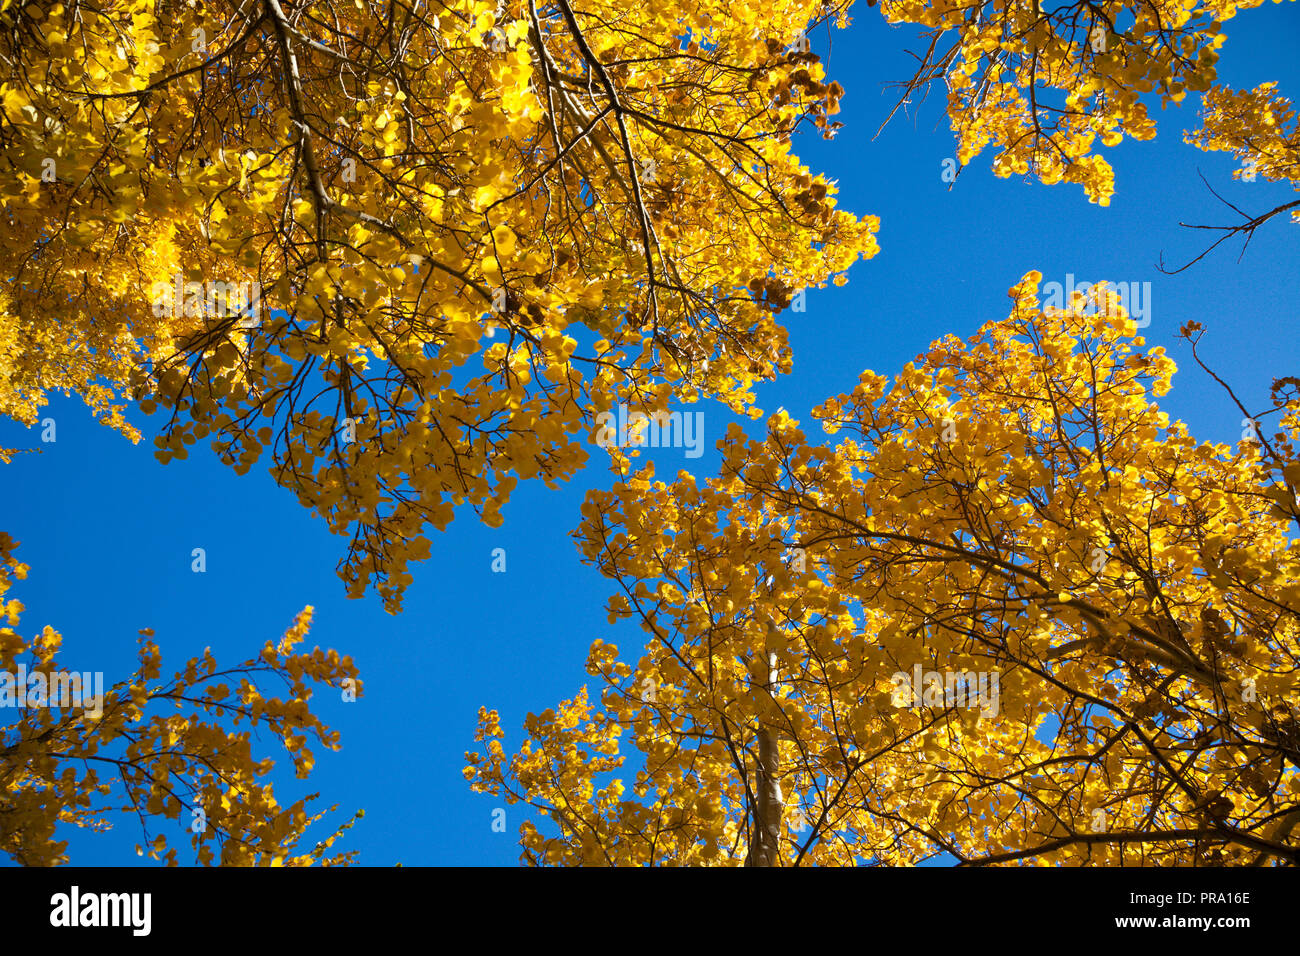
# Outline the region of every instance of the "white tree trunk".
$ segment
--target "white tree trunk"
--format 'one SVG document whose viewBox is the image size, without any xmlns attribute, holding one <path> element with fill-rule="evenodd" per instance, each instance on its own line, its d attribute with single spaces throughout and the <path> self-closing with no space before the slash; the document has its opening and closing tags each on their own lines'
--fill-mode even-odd
<svg viewBox="0 0 1300 956">
<path fill-rule="evenodd" d="M 758 760 L 754 782 L 755 799 L 753 836 L 745 866 L 779 866 L 779 841 L 782 821 L 783 799 L 778 780 L 779 768 L 779 738 L 777 732 L 760 719 L 757 736 Z M 773 700 L 777 676 L 776 655 L 766 650 L 760 657 L 761 691 Z M 776 629 L 770 622 L 768 628 L 769 635 Z"/>
</svg>

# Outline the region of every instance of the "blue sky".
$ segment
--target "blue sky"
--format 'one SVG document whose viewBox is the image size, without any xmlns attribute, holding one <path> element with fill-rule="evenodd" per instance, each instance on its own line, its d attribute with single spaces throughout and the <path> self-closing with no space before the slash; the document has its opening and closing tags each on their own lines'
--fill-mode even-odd
<svg viewBox="0 0 1300 956">
<path fill-rule="evenodd" d="M 361 668 L 367 695 L 355 704 L 323 699 L 319 710 L 344 739 L 340 753 L 321 752 L 308 785 L 275 771 L 281 802 L 315 789 L 340 806 L 339 823 L 362 807 L 367 817 L 346 836 L 364 863 L 514 865 L 521 807 L 508 808 L 506 834 L 491 832 L 491 813 L 500 801 L 470 793 L 461 774 L 480 704 L 496 708 L 513 740 L 526 713 L 551 707 L 588 680 L 582 665 L 593 638 L 616 642 L 634 660 L 641 640 L 634 626 L 609 627 L 601 606 L 613 587 L 581 562 L 570 538 L 584 492 L 612 481 L 597 457 L 577 480 L 553 491 L 537 483 L 520 484 L 495 531 L 465 515 L 433 539 L 432 558 L 418 567 L 401 616 L 386 615 L 375 597 L 349 602 L 334 569 L 344 546 L 260 468 L 240 478 L 199 445 L 188 460 L 158 465 L 148 438 L 136 447 L 93 422 L 79 401 L 56 400 L 46 413 L 57 420 L 57 441 L 0 469 L 0 494 L 9 505 L 0 527 L 22 543 L 17 556 L 33 570 L 11 595 L 25 603 L 21 634 L 49 624 L 64 634 L 63 667 L 104 671 L 110 683 L 133 670 L 137 629 L 154 627 L 168 670 L 211 646 L 221 662 L 240 661 L 283 632 L 304 604 L 317 608 L 310 642 L 352 654 Z M 1263 228 L 1240 264 L 1230 243 L 1182 275 L 1162 276 L 1156 261 L 1182 264 L 1204 249 L 1205 234 L 1179 228 L 1178 221 L 1224 223 L 1228 213 L 1199 181 L 1198 170 L 1229 200 L 1258 213 L 1295 197 L 1285 185 L 1232 182 L 1233 159 L 1183 144 L 1182 131 L 1197 127 L 1196 101 L 1160 112 L 1158 138 L 1105 151 L 1116 170 L 1116 195 L 1107 209 L 1088 203 L 1081 188 L 994 179 L 985 153 L 949 189 L 940 176 L 943 160 L 955 154 L 939 90 L 872 140 L 894 100 L 885 83 L 909 76 L 908 31 L 888 26 L 864 5 L 849 30 L 834 32 L 827 73 L 846 87 L 839 136 L 829 143 L 809 136 L 799 144 L 806 164 L 839 180 L 841 207 L 881 217 L 880 255 L 853 268 L 848 286 L 809 293 L 805 313 L 785 312 L 795 358 L 794 374 L 760 388 L 758 404 L 769 412 L 782 405 L 799 419 L 827 396 L 850 390 L 864 368 L 891 375 L 946 332 L 965 336 L 1007 311 L 1006 289 L 1031 268 L 1051 280 L 1151 282 L 1150 343 L 1164 345 L 1182 369 L 1163 405 L 1202 439 L 1236 441 L 1241 416 L 1191 360 L 1176 330 L 1192 318 L 1208 327 L 1203 353 L 1253 408 L 1261 405 L 1273 377 L 1300 372 L 1294 350 L 1300 228 L 1278 220 Z M 1238 88 L 1276 79 L 1284 92 L 1300 96 L 1300 7 L 1285 3 L 1246 11 L 1228 24 L 1220 77 Z M 133 865 L 140 832 L 133 818 L 120 818 L 110 834 L 67 833 L 74 863 Z M 686 460 L 681 449 L 654 452 L 661 474 L 686 467 L 703 480 L 716 471 L 715 442 L 732 418 L 709 405 L 704 457 Z M 0 447 L 39 444 L 39 431 L 0 424 Z M 191 573 L 191 550 L 206 549 L 207 573 Z M 492 573 L 492 549 L 506 548 L 507 572 Z M 181 824 L 164 821 L 174 845 L 188 847 Z M 818 33 L 813 44 L 826 55 L 826 36 Z M 137 417 L 148 436 L 157 420 Z"/>
</svg>

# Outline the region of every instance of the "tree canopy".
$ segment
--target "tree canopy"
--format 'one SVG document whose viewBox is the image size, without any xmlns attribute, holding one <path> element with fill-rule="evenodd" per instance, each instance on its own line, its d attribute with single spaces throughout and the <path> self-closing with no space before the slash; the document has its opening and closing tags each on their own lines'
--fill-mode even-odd
<svg viewBox="0 0 1300 956">
<path fill-rule="evenodd" d="M 1013 312 L 966 341 L 944 338 L 893 379 L 867 370 L 852 393 L 829 399 L 812 413 L 836 444 L 815 444 L 784 411 L 770 417 L 763 440 L 728 434 L 719 476 L 701 485 L 690 473 L 655 482 L 652 464 L 588 499 L 578 536 L 585 556 L 618 585 L 609 616 L 638 619 L 649 641 L 638 659 L 597 638 L 586 668 L 600 684 L 527 721 L 522 748 L 507 757 L 496 712 L 482 710 L 479 735 L 488 753 L 472 753 L 465 773 L 475 788 L 525 801 L 552 820 L 556 833 L 524 825 L 524 856 L 535 863 L 910 864 L 947 852 L 959 861 L 1170 865 L 1298 860 L 1300 852 L 1300 711 L 1300 543 L 1290 536 L 1300 478 L 1300 394 L 1294 381 L 1278 383 L 1273 437 L 1252 428 L 1237 447 L 1199 442 L 1158 407 L 1175 369 L 1162 347 L 1147 348 L 1114 293 L 1102 287 L 1060 309 L 1040 304 L 1036 272 L 1012 289 Z"/>
<path fill-rule="evenodd" d="M 412 560 L 428 556 L 427 527 L 444 528 L 462 504 L 494 523 L 518 478 L 565 479 L 588 458 L 583 446 L 596 414 L 621 403 L 649 412 L 708 395 L 742 408 L 754 383 L 790 366 L 784 330 L 773 317 L 806 288 L 822 285 L 874 250 L 874 222 L 836 209 L 834 186 L 798 163 L 790 137 L 814 122 L 829 131 L 842 87 L 825 81 L 817 56 L 790 43 L 827 11 L 806 1 L 737 16 L 728 4 L 633 5 L 460 2 L 297 5 L 116 2 L 44 7 L 5 2 L 4 171 L 0 189 L 14 239 L 4 249 L 4 339 L 18 355 L 5 370 L 3 408 L 28 421 L 48 390 L 79 390 L 111 422 L 122 425 L 113 387 L 130 387 L 145 411 L 163 410 L 159 458 L 181 457 L 201 438 L 241 472 L 269 452 L 273 476 L 349 541 L 341 572 L 355 595 L 373 584 L 395 610 Z M 212 293 L 212 282 L 257 284 L 260 312 Z"/>
<path fill-rule="evenodd" d="M 93 686 L 92 674 L 64 673 L 59 666 L 60 634 L 48 626 L 31 639 L 14 632 L 24 605 L 14 598 L 0 604 L 7 626 L 0 628 L 0 693 L 5 707 L 18 708 L 18 719 L 0 729 L 0 849 L 22 865 L 48 866 L 66 862 L 67 841 L 58 839 L 58 825 L 104 830 L 118 812 L 138 815 L 147 843 L 136 850 L 175 866 L 179 855 L 161 829 L 149 840 L 149 828 L 165 820 L 182 821 L 191 834 L 192 863 L 267 866 L 336 865 L 350 863 L 356 851 L 328 853 L 334 842 L 361 814 L 309 848 L 298 847 L 308 827 L 328 812 L 308 813 L 315 794 L 281 807 L 266 777 L 275 765 L 273 758 L 254 756 L 254 732 L 264 731 L 279 739 L 299 778 L 308 778 L 315 759 L 309 743 L 337 750 L 339 737 L 309 709 L 314 684 L 334 685 L 356 695 L 362 690 L 353 662 L 332 650 L 296 651 L 310 627 L 312 608 L 306 608 L 279 642 L 267 642 L 258 656 L 234 665 L 220 665 L 208 648 L 168 679 L 162 679 L 162 655 L 151 630 L 141 630 L 138 670 L 107 689 Z M 14 557 L 16 542 L 0 532 L 0 598 L 30 570 Z"/>
<path fill-rule="evenodd" d="M 835 137 L 843 95 L 808 37 L 850 25 L 851 2 L 790 0 L 747 6 L 715 0 L 241 0 L 0 1 L 0 416 L 33 426 L 53 395 L 77 395 L 100 421 L 171 462 L 202 441 L 241 475 L 259 463 L 345 543 L 337 569 L 350 597 L 373 595 L 396 614 L 434 535 L 466 510 L 495 528 L 519 480 L 566 481 L 587 464 L 605 414 L 711 401 L 758 422 L 754 387 L 792 369 L 786 326 L 810 290 L 846 282 L 851 266 L 878 253 L 879 219 L 839 208 L 837 184 L 798 158 L 800 136 Z M 1012 289 L 1012 312 L 967 341 L 945 337 L 894 379 L 872 373 L 813 412 L 832 441 L 812 442 L 786 412 L 767 418 L 761 439 L 731 430 L 717 477 L 660 479 L 609 448 L 616 485 L 588 496 L 577 535 L 583 555 L 619 586 L 608 613 L 640 621 L 648 640 L 639 657 L 596 639 L 587 669 L 603 686 L 529 718 L 522 748 L 507 756 L 498 713 L 484 707 L 466 775 L 474 788 L 524 801 L 552 820 L 522 828 L 524 859 L 537 864 L 912 864 L 943 852 L 965 863 L 1295 863 L 1300 732 L 1297 710 L 1297 380 L 1275 382 L 1270 424 L 1245 411 L 1240 445 L 1202 444 L 1158 407 L 1175 371 L 1163 349 L 1147 347 L 1111 289 L 1049 305 L 1030 272 Z M 959 169 L 989 149 L 993 174 L 1075 184 L 1104 207 L 1117 189 L 1102 148 L 1156 135 L 1151 109 L 1200 95 L 1202 123 L 1186 142 L 1240 159 L 1239 176 L 1300 185 L 1296 111 L 1274 82 L 1234 90 L 1216 72 L 1228 20 L 1263 0 L 869 1 L 858 20 L 899 28 L 918 65 L 896 83 L 901 110 L 942 84 Z M 63 862 L 59 825 L 101 827 L 112 809 L 154 820 L 204 811 L 191 846 L 199 863 L 348 863 L 326 838 L 304 853 L 308 801 L 278 805 L 248 731 L 271 730 L 304 775 L 312 763 L 306 740 L 338 745 L 311 707 L 312 685 L 358 689 L 351 658 L 296 650 L 311 621 L 308 607 L 279 643 L 234 666 L 206 654 L 163 681 L 159 649 L 144 631 L 137 672 L 108 692 L 103 712 L 38 706 L 1 730 L 0 847 L 22 863 Z M 12 599 L 0 640 L 0 672 L 54 673 L 59 635 L 20 638 Z M 1210 228 L 1215 246 L 1300 210 L 1299 199 Z M 0 535 L 0 593 L 25 572 Z M 161 835 L 147 851 L 177 863 Z"/>
</svg>

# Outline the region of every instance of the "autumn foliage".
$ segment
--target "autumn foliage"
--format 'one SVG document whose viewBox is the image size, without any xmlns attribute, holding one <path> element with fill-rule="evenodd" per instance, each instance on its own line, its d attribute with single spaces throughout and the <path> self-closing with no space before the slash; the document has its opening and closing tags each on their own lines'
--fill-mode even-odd
<svg viewBox="0 0 1300 956">
<path fill-rule="evenodd" d="M 621 404 L 647 415 L 710 399 L 757 422 L 754 386 L 791 369 L 787 316 L 878 248 L 879 219 L 839 208 L 837 186 L 797 157 L 798 136 L 834 137 L 844 87 L 827 72 L 808 33 L 849 26 L 849 1 L 585 0 L 119 0 L 0 3 L 0 415 L 30 427 L 53 395 L 78 396 L 99 420 L 171 462 L 201 443 L 241 475 L 257 465 L 344 540 L 337 570 L 352 598 L 372 593 L 394 614 L 436 532 L 467 511 L 495 528 L 519 480 L 566 481 L 587 464 L 600 417 Z M 812 413 L 827 437 L 812 440 L 786 412 L 767 418 L 761 439 L 729 431 L 717 477 L 659 479 L 613 448 L 614 487 L 588 495 L 577 536 L 583 555 L 616 584 L 609 617 L 638 620 L 647 638 L 640 654 L 595 639 L 586 668 L 597 685 L 527 720 L 521 746 L 507 754 L 497 712 L 484 708 L 466 779 L 538 811 L 520 831 L 524 860 L 537 864 L 913 864 L 943 853 L 964 863 L 1184 865 L 1297 862 L 1300 578 L 1296 381 L 1276 382 L 1269 428 L 1252 424 L 1236 447 L 1198 442 L 1158 407 L 1175 371 L 1104 287 L 1059 308 L 1042 303 L 1031 272 L 1013 288 L 1011 312 L 966 341 L 945 337 L 893 379 L 872 372 Z M 1252 176 L 1300 186 L 1295 109 L 1273 82 L 1234 91 L 1216 71 L 1230 19 L 1263 0 L 1099 0 L 1095 2 L 871 0 L 857 15 L 866 28 L 905 27 L 918 67 L 900 82 L 899 107 L 940 85 L 960 168 L 988 151 L 993 174 L 1079 185 L 1090 202 L 1108 205 L 1117 188 L 1103 149 L 1157 134 L 1152 109 L 1201 96 L 1194 148 L 1232 154 Z M 233 667 L 204 654 L 167 679 L 147 631 L 135 675 L 111 687 L 101 716 L 63 707 L 26 710 L 0 732 L 0 847 L 23 864 L 64 862 L 59 826 L 103 827 L 117 810 L 151 821 L 205 812 L 189 848 L 199 863 L 290 865 L 351 861 L 306 831 L 322 815 L 276 802 L 250 733 L 260 727 L 280 739 L 301 777 L 313 764 L 307 741 L 338 746 L 311 706 L 313 686 L 356 686 L 351 658 L 293 649 L 307 635 L 309 607 L 278 644 Z M 965 708 L 945 695 L 900 696 L 898 673 L 996 675 L 997 700 Z M 20 603 L 8 602 L 0 667 L 55 668 L 59 635 L 17 636 Z M 1219 243 L 1300 211 L 1300 199 L 1219 228 Z M 25 573 L 0 535 L 0 592 Z M 174 863 L 178 852 L 156 835 L 146 851 Z"/>
<path fill-rule="evenodd" d="M 0 849 L 24 866 L 66 863 L 66 841 L 58 839 L 57 826 L 67 825 L 103 831 L 118 812 L 139 816 L 149 856 L 177 865 L 178 851 L 161 832 L 149 839 L 150 827 L 164 820 L 180 821 L 191 831 L 189 863 L 280 866 L 350 863 L 356 851 L 328 853 L 333 843 L 353 822 L 344 823 L 333 834 L 300 847 L 308 827 L 326 814 L 307 809 L 316 794 L 282 807 L 265 779 L 275 760 L 253 755 L 254 731 L 263 731 L 280 740 L 300 779 L 309 775 L 315 759 L 309 743 L 338 750 L 338 736 L 308 709 L 315 683 L 361 689 L 352 660 L 318 648 L 306 653 L 294 649 L 306 636 L 312 615 L 307 607 L 279 642 L 268 642 L 258 656 L 232 666 L 220 666 L 209 650 L 169 678 L 163 679 L 161 653 L 149 630 L 141 631 L 138 670 L 127 679 L 110 687 L 99 701 L 76 701 L 74 706 L 29 706 L 18 709 L 16 721 L 0 729 Z M 7 625 L 0 629 L 0 672 L 12 674 L 22 662 L 28 674 L 59 672 L 61 636 L 50 626 L 31 639 L 14 632 L 24 606 L 14 598 L 0 606 Z M 0 533 L 0 597 L 29 570 L 14 558 L 15 542 Z"/>
<path fill-rule="evenodd" d="M 528 802 L 552 822 L 521 831 L 525 858 L 536 863 L 740 864 L 768 852 L 778 864 L 916 863 L 943 852 L 967 863 L 1178 865 L 1295 861 L 1300 850 L 1300 711 L 1300 547 L 1287 530 L 1298 519 L 1300 396 L 1284 383 L 1277 395 L 1277 432 L 1229 446 L 1198 442 L 1158 407 L 1175 369 L 1162 347 L 1146 348 L 1111 291 L 1056 309 L 1040 305 L 1035 272 L 1011 290 L 1014 311 L 967 341 L 946 337 L 893 379 L 866 371 L 853 392 L 830 399 L 812 413 L 836 444 L 814 444 L 785 412 L 770 417 L 763 440 L 727 435 L 721 474 L 703 485 L 687 472 L 655 482 L 651 465 L 588 500 L 579 534 L 584 555 L 618 585 L 609 616 L 638 619 L 649 643 L 639 658 L 596 639 L 587 664 L 600 695 L 579 694 L 527 722 L 522 748 L 508 757 L 494 711 L 479 715 L 487 752 L 471 754 L 466 774 L 476 788 Z M 946 694 L 901 697 L 893 674 L 922 672 L 998 675 L 998 693 L 978 708 Z M 764 831 L 764 788 L 777 800 L 771 846 Z M 777 749 L 764 758 L 764 733 Z"/>
<path fill-rule="evenodd" d="M 790 151 L 792 134 L 835 113 L 842 88 L 825 81 L 815 55 L 788 47 L 822 8 L 803 1 L 741 19 L 720 3 L 644 6 L 463 0 L 435 9 L 374 4 L 302 5 L 114 2 L 41 8 L 4 1 L 10 76 L 2 77 L 7 165 L 0 177 L 12 238 L 2 252 L 4 338 L 18 356 L 5 371 L 10 413 L 27 422 L 49 390 L 78 390 L 115 425 L 123 389 L 162 413 L 159 458 L 183 457 L 201 439 L 242 473 L 268 454 L 272 474 L 349 541 L 341 572 L 355 595 L 373 583 L 394 610 L 410 577 L 407 563 L 429 556 L 426 527 L 444 528 L 462 505 L 494 523 L 518 478 L 567 479 L 584 461 L 595 414 L 622 401 L 648 411 L 709 395 L 743 408 L 753 383 L 789 367 L 784 331 L 774 318 L 797 291 L 822 285 L 874 250 L 874 223 L 836 209 L 833 185 L 810 173 Z M 265 318 L 208 308 L 207 291 L 167 297 L 179 279 L 258 284 Z"/>
</svg>

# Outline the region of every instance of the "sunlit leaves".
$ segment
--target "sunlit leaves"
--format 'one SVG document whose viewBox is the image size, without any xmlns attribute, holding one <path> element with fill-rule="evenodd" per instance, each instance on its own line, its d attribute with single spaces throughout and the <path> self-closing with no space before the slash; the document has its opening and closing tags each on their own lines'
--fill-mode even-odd
<svg viewBox="0 0 1300 956">
<path fill-rule="evenodd" d="M 1290 860 L 1296 851 L 1300 641 L 1300 548 L 1287 529 L 1297 517 L 1295 440 L 1300 434 L 1293 384 L 1279 383 L 1277 434 L 1233 446 L 1197 442 L 1155 402 L 1169 390 L 1175 366 L 1162 347 L 1146 347 L 1113 291 L 1101 286 L 1059 308 L 1040 303 L 1036 272 L 1013 287 L 1014 312 L 966 341 L 946 336 L 892 379 L 865 371 L 858 385 L 812 412 L 836 443 L 815 443 L 786 412 L 772 415 L 760 440 L 728 432 L 719 476 L 703 484 L 686 473 L 658 482 L 649 466 L 586 501 L 579 538 L 584 556 L 617 584 L 609 615 L 640 621 L 647 645 L 638 660 L 597 639 L 586 668 L 601 684 L 603 712 L 587 722 L 530 721 L 518 754 L 469 755 L 473 786 L 525 799 L 555 822 L 522 830 L 526 861 L 558 865 L 605 856 L 615 863 L 744 862 L 753 852 L 763 778 L 780 785 L 780 864 L 916 863 L 943 852 L 967 862 L 1200 865 Z M 776 739 L 774 770 L 760 770 L 761 735 Z M 979 677 L 982 697 L 947 696 L 965 682 Z M 909 676 L 927 674 L 945 682 L 937 693 Z M 496 721 L 483 725 L 483 740 L 503 735 Z"/>
<path fill-rule="evenodd" d="M 149 630 L 141 632 L 138 670 L 127 680 L 108 686 L 86 683 L 76 697 L 55 701 L 49 695 L 3 713 L 14 717 L 0 728 L 0 850 L 24 866 L 68 863 L 61 827 L 72 826 L 105 831 L 122 815 L 141 826 L 148 857 L 178 864 L 178 844 L 189 843 L 190 860 L 202 864 L 284 866 L 348 864 L 356 852 L 328 852 L 337 838 L 361 816 L 313 839 L 307 829 L 330 811 L 308 811 L 314 794 L 283 807 L 266 778 L 275 765 L 270 757 L 255 755 L 254 745 L 262 735 L 279 739 L 301 779 L 309 776 L 315 758 L 309 743 L 337 750 L 339 738 L 310 709 L 314 685 L 359 687 L 353 662 L 331 650 L 297 651 L 312 618 L 308 607 L 279 642 L 267 642 L 259 657 L 222 667 L 208 650 L 167 679 L 162 678 L 160 651 Z M 0 630 L 0 673 L 62 673 L 59 634 L 47 626 L 36 638 L 26 639 L 14 632 L 22 607 L 16 599 L 0 604 L 9 625 Z M 13 558 L 14 541 L 0 533 L 0 596 L 26 575 L 26 567 Z"/>
<path fill-rule="evenodd" d="M 1209 91 L 1216 80 L 1224 23 L 1243 10 L 1260 5 L 1264 0 L 1159 0 L 1149 3 L 1112 2 L 1048 4 L 1035 1 L 955 3 L 926 0 L 882 0 L 880 10 L 889 21 L 922 25 L 928 48 L 920 51 L 922 63 L 908 91 L 942 80 L 948 91 L 947 112 L 958 141 L 957 162 L 964 166 L 988 146 L 994 148 L 993 171 L 999 176 L 1029 174 L 1046 183 L 1071 182 L 1082 185 L 1091 201 L 1107 206 L 1115 189 L 1113 172 L 1099 147 L 1117 145 L 1125 139 L 1146 140 L 1156 136 L 1156 124 L 1147 109 L 1156 99 L 1163 105 L 1181 102 L 1187 94 Z"/>
<path fill-rule="evenodd" d="M 160 413 L 159 458 L 183 458 L 201 440 L 241 473 L 260 463 L 349 543 L 339 571 L 354 596 L 372 587 L 396 610 L 413 562 L 428 556 L 427 533 L 469 508 L 496 525 L 517 478 L 567 479 L 588 460 L 593 415 L 622 402 L 649 412 L 711 394 L 738 408 L 791 361 L 777 314 L 796 291 L 822 285 L 874 250 L 876 222 L 836 209 L 834 185 L 806 170 L 790 152 L 793 133 L 814 124 L 829 134 L 841 87 L 825 80 L 818 58 L 798 45 L 800 31 L 826 12 L 809 0 L 744 12 L 731 5 L 465 1 L 398 14 L 386 4 L 178 4 L 164 16 L 119 0 L 74 15 L 62 6 L 7 8 L 8 73 L 0 77 L 4 156 L 0 193 L 9 223 L 0 335 L 0 409 L 29 422 L 51 389 L 80 393 L 119 427 L 124 389 Z M 217 309 L 215 284 L 256 284 L 259 314 Z M 202 28 L 206 51 L 190 42 Z"/>
</svg>

